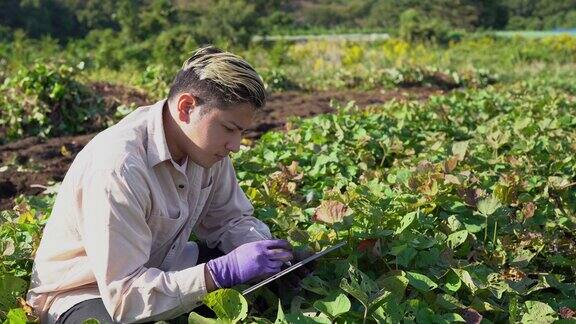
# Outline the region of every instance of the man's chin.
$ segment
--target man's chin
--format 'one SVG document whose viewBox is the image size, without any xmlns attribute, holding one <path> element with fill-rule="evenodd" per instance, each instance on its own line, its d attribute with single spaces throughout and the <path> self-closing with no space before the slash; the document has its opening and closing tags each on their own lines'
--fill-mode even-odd
<svg viewBox="0 0 576 324">
<path fill-rule="evenodd" d="M 198 161 L 195 163 L 205 168 L 210 168 L 214 166 L 217 163 L 221 161 L 222 160 L 215 157 L 214 159 Z"/>
</svg>

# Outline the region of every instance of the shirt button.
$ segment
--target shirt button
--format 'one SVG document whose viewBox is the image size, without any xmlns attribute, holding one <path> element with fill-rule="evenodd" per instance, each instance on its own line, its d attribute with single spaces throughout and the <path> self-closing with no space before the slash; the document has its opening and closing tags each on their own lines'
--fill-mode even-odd
<svg viewBox="0 0 576 324">
<path fill-rule="evenodd" d="M 179 183 L 178 188 L 183 189 L 185 188 L 185 185 L 184 184 L 180 184 Z"/>
</svg>

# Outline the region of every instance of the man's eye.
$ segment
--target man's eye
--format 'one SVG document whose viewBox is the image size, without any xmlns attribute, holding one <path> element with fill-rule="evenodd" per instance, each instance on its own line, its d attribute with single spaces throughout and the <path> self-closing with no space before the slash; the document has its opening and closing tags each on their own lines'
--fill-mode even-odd
<svg viewBox="0 0 576 324">
<path fill-rule="evenodd" d="M 233 132 L 234 130 L 234 129 L 224 126 L 223 127 L 229 132 Z"/>
</svg>

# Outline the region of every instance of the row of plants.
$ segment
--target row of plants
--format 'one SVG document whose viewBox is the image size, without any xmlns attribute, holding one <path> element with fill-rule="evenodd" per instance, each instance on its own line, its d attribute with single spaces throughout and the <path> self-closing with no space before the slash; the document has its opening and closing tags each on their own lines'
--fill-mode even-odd
<svg viewBox="0 0 576 324">
<path fill-rule="evenodd" d="M 482 69 L 502 76 L 506 80 L 519 80 L 524 78 L 526 69 L 537 69 L 547 71 L 563 65 L 575 65 L 576 49 L 576 38 L 567 35 L 532 39 L 519 37 L 507 38 L 474 34 L 445 45 L 416 41 L 410 42 L 396 38 L 370 43 L 314 41 L 303 43 L 276 42 L 269 44 L 253 44 L 248 48 L 228 48 L 245 57 L 260 71 L 283 74 L 287 80 L 305 89 L 322 89 L 334 86 L 330 81 L 335 77 L 343 81 L 335 86 L 345 87 L 354 76 L 366 79 L 375 72 L 393 68 L 434 66 L 441 71 L 448 70 L 460 73 Z M 9 42 L 0 42 L 0 74 L 9 75 L 22 68 L 28 68 L 37 62 L 48 63 L 56 61 L 75 66 L 81 62 L 85 63 L 85 73 L 88 79 L 98 81 L 110 81 L 140 87 L 142 71 L 149 69 L 158 69 L 162 79 L 168 81 L 180 67 L 182 63 L 198 45 L 191 38 L 187 29 L 178 29 L 163 32 L 145 41 L 126 43 L 112 29 L 91 33 L 86 39 L 70 41 L 64 46 L 49 38 L 37 40 L 27 38 L 22 34 L 18 34 Z"/>
<path fill-rule="evenodd" d="M 345 240 L 346 246 L 320 259 L 313 274 L 302 281 L 302 290 L 277 296 L 268 287 L 242 298 L 236 290 L 221 290 L 207 296 L 205 303 L 215 311 L 219 319 L 206 319 L 192 311 L 189 323 L 235 322 L 262 323 L 369 323 L 444 323 L 469 321 L 523 323 L 574 323 L 576 310 L 576 163 L 576 105 L 574 97 L 552 88 L 519 83 L 513 86 L 458 90 L 444 96 L 433 97 L 427 102 L 393 102 L 361 110 L 352 103 L 342 105 L 334 103 L 337 113 L 288 122 L 285 132 L 266 133 L 254 146 L 245 146 L 233 159 L 243 188 L 255 207 L 255 215 L 267 223 L 278 237 L 286 237 L 299 249 L 320 250 Z M 42 200 L 21 198 L 15 211 L 3 211 L 0 229 L 2 290 L 0 316 L 22 322 L 26 317 L 26 305 L 22 304 L 23 286 L 6 286 L 13 282 L 28 282 L 30 275 L 31 261 L 50 208 L 51 197 Z"/>
<path fill-rule="evenodd" d="M 23 68 L 4 80 L 0 85 L 0 104 L 3 108 L 0 112 L 0 134 L 4 139 L 0 143 L 28 136 L 52 137 L 100 130 L 113 124 L 132 110 L 135 106 L 117 104 L 111 107 L 105 104 L 103 96 L 91 88 L 84 74 L 84 65 L 82 62 L 76 66 L 35 63 L 31 68 Z M 422 86 L 432 86 L 448 90 L 460 87 L 482 87 L 496 82 L 497 76 L 483 70 L 476 70 L 463 74 L 448 70 L 443 71 L 432 67 L 403 67 L 380 70 L 366 75 L 355 76 L 346 71 L 341 71 L 326 79 L 321 86 L 332 89 L 345 88 L 365 89 Z M 146 68 L 138 77 L 137 86 L 145 90 L 148 95 L 159 98 L 166 96 L 170 81 L 170 74 L 164 66 L 153 65 Z M 311 91 L 316 89 L 293 83 L 286 76 L 283 70 L 263 71 L 262 75 L 268 91 L 303 90 Z M 317 82 L 312 81 L 308 84 L 312 86 Z"/>
</svg>

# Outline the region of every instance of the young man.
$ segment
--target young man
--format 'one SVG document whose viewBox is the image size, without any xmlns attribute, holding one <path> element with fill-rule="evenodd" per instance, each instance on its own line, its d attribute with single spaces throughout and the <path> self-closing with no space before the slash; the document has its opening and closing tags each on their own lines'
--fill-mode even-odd
<svg viewBox="0 0 576 324">
<path fill-rule="evenodd" d="M 228 153 L 238 151 L 243 131 L 250 127 L 255 111 L 265 105 L 265 90 L 260 77 L 248 63 L 236 55 L 207 46 L 196 51 L 175 77 L 167 99 L 136 110 L 116 125 L 100 133 L 78 154 L 63 181 L 36 255 L 28 301 L 41 318 L 42 323 L 75 323 L 87 318 L 95 318 L 103 322 L 146 322 L 169 319 L 190 311 L 200 304 L 205 294 L 219 287 L 229 287 L 279 272 L 283 263 L 292 259 L 291 247 L 287 241 L 273 239 L 266 225 L 252 216 L 253 208 L 239 186 Z M 195 242 L 187 242 L 192 232 L 210 248 L 217 248 L 226 254 L 199 265 L 199 249 Z"/>
</svg>

